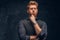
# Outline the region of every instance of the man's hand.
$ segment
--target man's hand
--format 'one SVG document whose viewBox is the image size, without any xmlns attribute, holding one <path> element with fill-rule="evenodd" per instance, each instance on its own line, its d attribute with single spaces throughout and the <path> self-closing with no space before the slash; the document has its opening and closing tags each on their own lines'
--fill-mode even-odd
<svg viewBox="0 0 60 40">
<path fill-rule="evenodd" d="M 36 20 L 35 16 L 33 14 L 32 16 L 31 14 L 30 19 L 33 23 L 37 23 Z"/>
<path fill-rule="evenodd" d="M 30 35 L 30 40 L 36 40 L 36 37 L 38 36 L 33 35 L 31 37 Z"/>
</svg>

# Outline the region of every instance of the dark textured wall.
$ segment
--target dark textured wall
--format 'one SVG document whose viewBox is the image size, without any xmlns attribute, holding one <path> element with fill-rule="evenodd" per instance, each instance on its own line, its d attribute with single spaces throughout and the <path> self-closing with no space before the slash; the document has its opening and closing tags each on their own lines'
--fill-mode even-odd
<svg viewBox="0 0 60 40">
<path fill-rule="evenodd" d="M 19 20 L 23 19 L 27 17 L 27 14 L 26 14 L 26 6 L 29 1 L 28 0 L 2 0 L 0 1 L 0 40 L 19 40 L 19 37 L 18 37 L 18 22 L 19 22 Z M 48 37 L 47 38 L 48 40 L 57 40 L 55 39 L 56 38 L 56 27 L 57 25 L 56 25 L 58 22 L 57 19 L 58 19 L 58 17 L 57 14 L 55 13 L 56 9 L 55 10 L 54 3 L 52 1 L 49 1 L 49 7 L 48 7 L 48 1 L 47 0 L 36 0 L 39 3 L 39 14 L 38 14 L 38 18 L 40 18 L 41 20 L 45 21 L 47 24 L 48 25 Z M 50 9 L 50 12 L 48 13 L 48 9 Z M 56 21 L 57 21 L 57 22 Z M 56 24 L 55 23 L 56 23 Z"/>
</svg>

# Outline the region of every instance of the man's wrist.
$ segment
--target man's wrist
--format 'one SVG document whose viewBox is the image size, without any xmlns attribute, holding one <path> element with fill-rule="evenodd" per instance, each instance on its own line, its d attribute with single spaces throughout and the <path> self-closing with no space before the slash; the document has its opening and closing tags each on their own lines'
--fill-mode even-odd
<svg viewBox="0 0 60 40">
<path fill-rule="evenodd" d="M 33 23 L 34 25 L 37 24 L 37 21 L 34 21 Z"/>
</svg>

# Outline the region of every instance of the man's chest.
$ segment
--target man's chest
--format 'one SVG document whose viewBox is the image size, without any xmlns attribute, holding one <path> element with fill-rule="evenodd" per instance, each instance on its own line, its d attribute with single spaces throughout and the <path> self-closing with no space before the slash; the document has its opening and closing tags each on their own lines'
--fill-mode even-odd
<svg viewBox="0 0 60 40">
<path fill-rule="evenodd" d="M 36 34 L 34 26 L 31 21 L 24 21 L 24 26 L 27 34 L 30 35 L 35 35 Z M 40 26 L 41 26 L 39 22 L 40 21 L 37 21 Z"/>
</svg>

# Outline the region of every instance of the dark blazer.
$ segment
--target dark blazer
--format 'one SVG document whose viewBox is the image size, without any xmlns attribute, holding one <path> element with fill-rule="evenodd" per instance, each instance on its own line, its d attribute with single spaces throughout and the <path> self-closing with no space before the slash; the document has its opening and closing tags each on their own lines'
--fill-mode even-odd
<svg viewBox="0 0 60 40">
<path fill-rule="evenodd" d="M 36 33 L 32 23 L 29 19 L 23 19 L 25 20 L 21 20 L 19 23 L 19 36 L 21 40 L 30 40 L 30 35 L 36 35 Z M 37 20 L 37 21 L 39 25 L 42 29 L 42 32 L 36 37 L 39 38 L 41 40 L 46 40 L 47 32 L 47 26 L 45 22 L 40 20 Z"/>
</svg>

